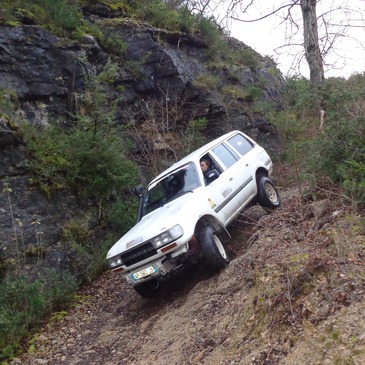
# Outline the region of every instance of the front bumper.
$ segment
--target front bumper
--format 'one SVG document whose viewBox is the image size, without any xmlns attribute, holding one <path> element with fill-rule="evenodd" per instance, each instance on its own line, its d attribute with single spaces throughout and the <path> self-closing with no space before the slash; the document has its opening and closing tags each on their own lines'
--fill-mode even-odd
<svg viewBox="0 0 365 365">
<path fill-rule="evenodd" d="M 130 285 L 134 286 L 157 277 L 165 277 L 174 271 L 178 269 L 181 265 L 179 262 L 178 258 L 188 252 L 188 244 L 182 246 L 177 250 L 175 250 L 170 254 L 168 256 L 164 256 L 158 259 L 144 264 L 136 267 L 131 270 L 122 273 L 123 276 Z"/>
</svg>

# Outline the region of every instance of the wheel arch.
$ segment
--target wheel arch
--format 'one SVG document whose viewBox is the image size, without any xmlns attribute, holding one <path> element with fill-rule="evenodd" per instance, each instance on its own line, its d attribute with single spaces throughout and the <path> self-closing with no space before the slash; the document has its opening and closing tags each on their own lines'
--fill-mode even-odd
<svg viewBox="0 0 365 365">
<path fill-rule="evenodd" d="M 259 167 L 256 171 L 256 183 L 258 183 L 261 178 L 265 176 L 266 177 L 270 176 L 269 175 L 268 169 L 267 171 L 264 167 Z"/>
<path fill-rule="evenodd" d="M 230 239 L 231 237 L 229 233 L 223 224 L 215 217 L 211 215 L 204 215 L 197 221 L 194 232 L 195 236 L 195 237 L 199 237 L 199 233 L 203 227 L 207 226 L 211 226 L 215 232 L 216 232 L 222 235 L 222 238 L 226 239 Z"/>
</svg>

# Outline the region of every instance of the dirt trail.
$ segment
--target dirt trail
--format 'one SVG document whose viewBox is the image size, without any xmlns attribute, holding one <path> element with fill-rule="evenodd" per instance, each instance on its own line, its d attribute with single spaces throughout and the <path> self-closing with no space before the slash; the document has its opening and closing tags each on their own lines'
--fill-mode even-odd
<svg viewBox="0 0 365 365">
<path fill-rule="evenodd" d="M 192 266 L 165 285 L 159 297 L 153 300 L 141 299 L 118 275 L 107 273 L 96 280 L 81 292 L 81 301 L 64 316 L 48 323 L 36 338 L 30 352 L 14 360 L 12 364 L 83 365 L 180 365 L 295 364 L 365 364 L 364 273 L 364 236 L 355 237 L 352 242 L 358 250 L 358 254 L 348 252 L 339 258 L 333 254 L 333 246 L 328 233 L 342 221 L 327 218 L 326 225 L 318 229 L 318 219 L 309 214 L 308 203 L 298 210 L 299 196 L 293 191 L 283 195 L 283 207 L 269 214 L 257 208 L 247 212 L 234 222 L 230 247 L 236 257 L 227 268 L 218 273 L 213 273 L 202 263 Z"/>
</svg>

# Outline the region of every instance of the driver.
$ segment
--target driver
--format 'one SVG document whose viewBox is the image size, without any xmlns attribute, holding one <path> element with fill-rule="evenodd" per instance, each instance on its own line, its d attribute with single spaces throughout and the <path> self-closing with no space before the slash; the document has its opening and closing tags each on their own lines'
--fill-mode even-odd
<svg viewBox="0 0 365 365">
<path fill-rule="evenodd" d="M 217 178 L 219 176 L 219 172 L 215 169 L 212 169 L 211 162 L 209 159 L 206 159 L 204 158 L 200 160 L 200 163 L 201 169 L 203 173 L 205 182 L 207 185 Z"/>
</svg>

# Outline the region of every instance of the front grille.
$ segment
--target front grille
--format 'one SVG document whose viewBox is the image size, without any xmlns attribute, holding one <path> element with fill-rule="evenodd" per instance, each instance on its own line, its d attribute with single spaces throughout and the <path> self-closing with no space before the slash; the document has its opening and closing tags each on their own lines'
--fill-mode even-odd
<svg viewBox="0 0 365 365">
<path fill-rule="evenodd" d="M 134 248 L 128 251 L 121 255 L 122 260 L 123 264 L 127 267 L 144 260 L 157 254 L 156 250 L 153 246 L 151 242 L 147 242 Z"/>
</svg>

